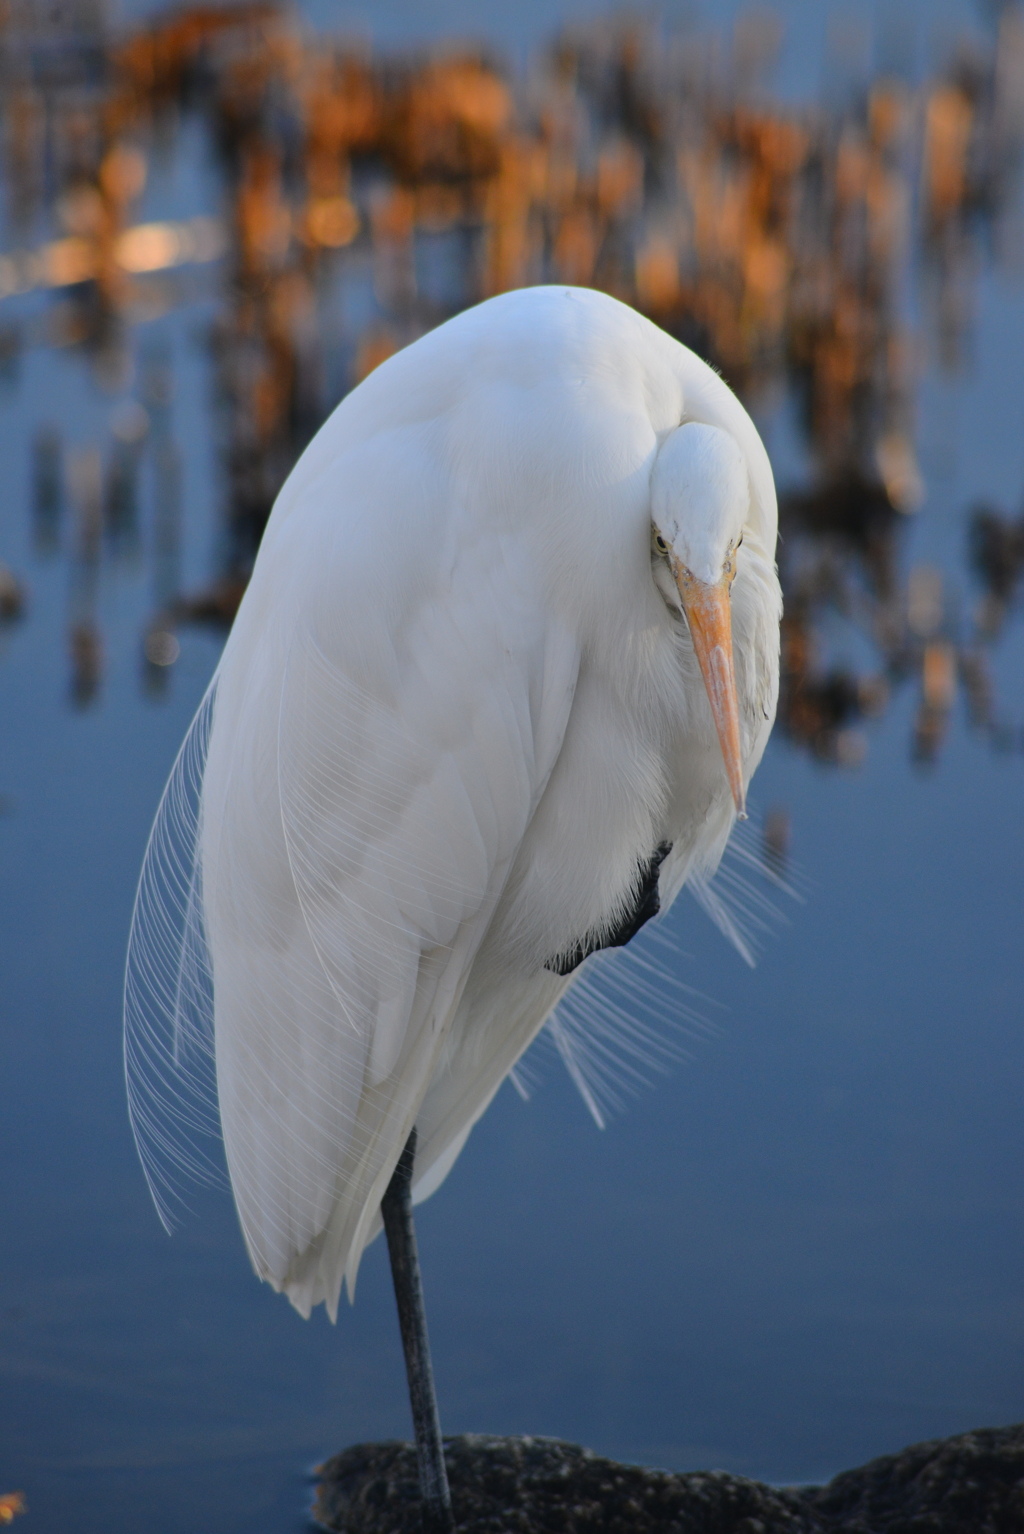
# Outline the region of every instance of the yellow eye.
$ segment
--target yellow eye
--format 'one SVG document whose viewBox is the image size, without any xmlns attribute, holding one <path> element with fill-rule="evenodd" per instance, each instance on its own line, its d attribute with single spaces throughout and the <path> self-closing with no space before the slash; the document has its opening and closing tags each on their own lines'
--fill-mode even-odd
<svg viewBox="0 0 1024 1534">
<path fill-rule="evenodd" d="M 667 556 L 669 549 L 668 544 L 661 534 L 655 531 L 652 536 L 653 547 L 659 555 Z"/>
</svg>

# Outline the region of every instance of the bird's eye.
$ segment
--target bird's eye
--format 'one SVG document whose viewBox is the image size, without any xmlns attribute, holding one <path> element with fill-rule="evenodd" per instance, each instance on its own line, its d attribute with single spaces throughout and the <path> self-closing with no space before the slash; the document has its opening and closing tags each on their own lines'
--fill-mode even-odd
<svg viewBox="0 0 1024 1534">
<path fill-rule="evenodd" d="M 663 556 L 667 556 L 669 550 L 667 542 L 659 532 L 653 532 L 653 545 L 657 553 Z"/>
<path fill-rule="evenodd" d="M 730 584 L 736 575 L 738 550 L 743 541 L 742 533 L 736 544 L 730 548 L 725 560 L 723 573 L 726 579 Z"/>
</svg>

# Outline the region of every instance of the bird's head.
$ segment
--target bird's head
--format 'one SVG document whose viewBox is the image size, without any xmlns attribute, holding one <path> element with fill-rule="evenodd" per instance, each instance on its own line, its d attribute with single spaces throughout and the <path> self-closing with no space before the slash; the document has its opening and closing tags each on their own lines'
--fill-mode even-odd
<svg viewBox="0 0 1024 1534">
<path fill-rule="evenodd" d="M 736 440 L 723 429 L 691 422 L 673 430 L 659 448 L 651 480 L 652 561 L 655 580 L 667 602 L 684 613 L 711 706 L 737 815 L 746 818 L 731 622 L 731 589 L 751 499 L 746 461 Z"/>
</svg>

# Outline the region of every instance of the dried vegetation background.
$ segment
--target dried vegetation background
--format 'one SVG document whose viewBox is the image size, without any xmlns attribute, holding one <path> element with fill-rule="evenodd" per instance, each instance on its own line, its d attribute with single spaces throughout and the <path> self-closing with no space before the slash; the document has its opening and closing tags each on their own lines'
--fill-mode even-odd
<svg viewBox="0 0 1024 1534">
<path fill-rule="evenodd" d="M 969 603 L 952 603 L 938 568 L 904 568 L 905 527 L 928 503 L 915 451 L 917 386 L 925 354 L 955 370 L 969 338 L 978 276 L 993 262 L 1012 269 L 1022 246 L 1021 168 L 1024 139 L 1024 9 L 1005 7 L 988 45 L 964 44 L 922 85 L 884 76 L 801 110 L 771 102 L 762 84 L 780 35 L 770 11 L 748 14 L 730 40 L 666 32 L 629 16 L 561 34 L 526 75 L 514 78 L 499 60 L 462 47 L 419 58 L 374 57 L 360 46 L 302 32 L 293 16 L 270 5 L 185 8 L 118 37 L 88 3 L 55 10 L 10 1 L 0 9 L 0 97 L 7 242 L 0 260 L 0 362 L 10 370 L 26 345 L 81 349 L 112 396 L 136 381 L 112 415 L 109 440 L 65 456 L 59 425 L 42 425 L 34 444 L 36 546 L 63 547 L 75 568 L 68 637 L 72 698 L 86 706 L 102 685 L 103 645 L 95 609 L 99 566 L 137 538 L 137 480 L 146 455 L 155 467 L 154 612 L 143 641 L 145 685 L 157 692 L 180 651 L 176 632 L 184 622 L 230 622 L 276 493 L 303 446 L 339 398 L 390 353 L 468 304 L 519 285 L 555 280 L 599 287 L 635 306 L 712 361 L 760 418 L 795 400 L 811 468 L 803 489 L 783 497 L 781 567 L 786 597 L 781 724 L 791 738 L 823 761 L 855 766 L 867 747 L 861 720 L 884 711 L 895 687 L 913 685 L 918 697 L 911 749 L 922 763 L 936 757 L 956 702 L 998 749 L 1022 749 L 1020 725 L 1002 715 L 991 685 L 989 654 L 1016 599 L 1024 557 L 1024 519 L 991 506 L 970 508 Z M 137 339 L 153 316 L 212 292 L 218 308 L 208 335 L 223 486 L 222 561 L 204 590 L 180 590 L 181 449 L 171 429 L 168 359 Z M 172 154 L 185 131 L 198 132 L 221 177 L 221 210 L 171 222 L 140 222 L 134 212 L 153 163 Z M 865 639 L 863 667 L 832 663 L 823 635 L 837 612 Z M 14 622 L 25 601 L 17 571 L 0 569 L 0 614 Z M 44 309 L 27 301 L 41 289 L 52 294 Z"/>
</svg>

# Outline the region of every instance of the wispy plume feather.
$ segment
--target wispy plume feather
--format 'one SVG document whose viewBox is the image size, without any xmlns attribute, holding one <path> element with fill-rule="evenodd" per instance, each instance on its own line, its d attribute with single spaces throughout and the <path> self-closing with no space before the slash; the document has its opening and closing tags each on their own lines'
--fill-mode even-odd
<svg viewBox="0 0 1024 1534">
<path fill-rule="evenodd" d="M 212 979 L 203 924 L 198 850 L 202 780 L 216 690 L 211 684 L 176 759 L 151 832 L 135 902 L 125 978 L 125 1068 L 131 1124 L 150 1189 L 164 1227 L 171 1231 L 184 1208 L 189 1184 L 223 1184 L 226 1175 L 218 1151 L 220 1130 L 213 1049 L 213 1002 Z"/>
<path fill-rule="evenodd" d="M 538 1044 L 553 1046 L 598 1127 L 655 1078 L 689 1059 L 689 1043 L 714 1031 L 706 1012 L 718 1004 L 678 979 L 682 947 L 683 908 L 678 902 L 646 926 L 626 947 L 607 949 L 591 956 L 551 1018 Z M 754 820 L 737 823 L 718 869 L 710 876 L 691 875 L 685 888 L 749 966 L 754 966 L 764 943 L 786 918 L 774 898 L 759 885 L 767 879 L 776 891 L 796 900 L 802 898 L 792 883 L 781 878 L 764 853 L 759 824 Z"/>
</svg>

